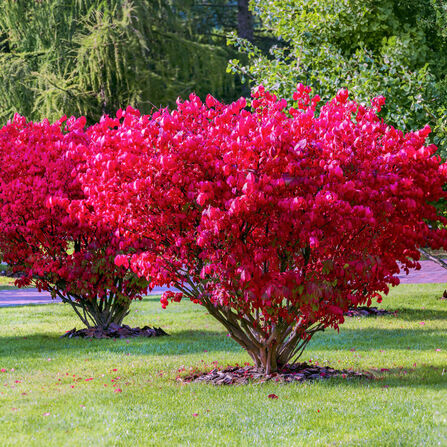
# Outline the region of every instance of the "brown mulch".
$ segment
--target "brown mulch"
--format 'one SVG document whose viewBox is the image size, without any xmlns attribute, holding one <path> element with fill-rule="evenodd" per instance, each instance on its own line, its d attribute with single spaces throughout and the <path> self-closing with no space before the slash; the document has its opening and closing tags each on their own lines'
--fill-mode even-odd
<svg viewBox="0 0 447 447">
<path fill-rule="evenodd" d="M 25 275 L 24 274 L 23 272 L 15 272 L 15 273 L 8 269 L 9 270 L 0 270 L 0 276 L 12 278 L 20 278 Z"/>
<path fill-rule="evenodd" d="M 350 370 L 336 370 L 330 367 L 311 365 L 304 363 L 299 363 L 292 365 L 288 365 L 283 369 L 276 373 L 270 375 L 266 375 L 261 372 L 254 366 L 238 367 L 228 367 L 222 370 L 217 369 L 207 372 L 197 372 L 185 377 L 179 377 L 177 380 L 188 383 L 194 382 L 209 383 L 216 385 L 239 385 L 246 384 L 250 382 L 263 383 L 269 381 L 284 383 L 309 381 L 327 379 L 334 377 L 347 378 L 366 378 L 371 379 L 375 377 L 371 374 L 366 372 L 357 372 Z"/>
<path fill-rule="evenodd" d="M 148 337 L 169 336 L 163 329 L 154 327 L 145 326 L 141 328 L 139 327 L 132 328 L 126 325 L 120 326 L 112 323 L 107 330 L 99 327 L 91 328 L 86 328 L 78 330 L 75 328 L 65 333 L 61 338 L 73 338 L 77 337 L 82 338 L 92 338 L 103 339 L 118 338 L 120 339 L 134 337 Z"/>
<path fill-rule="evenodd" d="M 346 313 L 345 311 L 344 316 L 352 317 L 363 316 L 379 316 L 390 315 L 394 313 L 388 311 L 384 309 L 379 309 L 376 307 L 358 306 L 360 307 L 356 307 L 350 308 Z"/>
</svg>

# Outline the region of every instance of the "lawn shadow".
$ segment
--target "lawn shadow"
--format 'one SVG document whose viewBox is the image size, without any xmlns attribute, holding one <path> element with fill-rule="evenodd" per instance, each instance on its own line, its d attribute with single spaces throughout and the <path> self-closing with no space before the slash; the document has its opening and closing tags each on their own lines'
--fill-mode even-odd
<svg viewBox="0 0 447 447">
<path fill-rule="evenodd" d="M 387 389 L 406 387 L 417 388 L 433 388 L 439 390 L 447 390 L 447 365 L 439 366 L 430 366 L 425 365 L 411 368 L 389 368 L 391 369 L 370 368 L 362 371 L 372 373 L 374 378 L 370 379 L 366 378 L 355 378 L 351 379 L 331 378 L 323 383 L 333 386 L 337 386 L 341 384 L 353 388 L 366 387 L 375 389 L 382 388 L 385 393 Z"/>
<path fill-rule="evenodd" d="M 344 326 L 340 329 L 340 333 L 332 331 L 315 335 L 311 342 L 311 346 L 326 349 L 331 349 L 339 351 L 347 350 L 351 351 L 354 349 L 358 351 L 397 350 L 405 350 L 428 351 L 446 346 L 446 332 L 438 329 L 432 329 L 419 327 L 403 329 L 399 328 L 390 329 L 378 328 L 352 328 Z"/>
<path fill-rule="evenodd" d="M 447 310 L 424 309 L 404 308 L 400 308 L 396 309 L 397 313 L 397 318 L 402 319 L 408 321 L 420 321 L 443 320 L 447 320 Z M 447 301 L 446 303 L 446 309 L 447 309 Z"/>
<path fill-rule="evenodd" d="M 14 336 L 0 337 L 0 359 L 12 356 L 16 359 L 25 358 L 42 358 L 43 354 L 50 351 L 52 356 L 59 354 L 66 355 L 69 351 L 72 358 L 89 354 L 104 352 L 122 354 L 124 350 L 128 355 L 142 356 L 177 356 L 194 354 L 206 352 L 240 352 L 242 348 L 222 332 L 203 330 L 184 330 L 175 332 L 168 336 L 154 337 L 139 337 L 124 339 L 100 339 L 60 338 L 58 334 L 53 335 L 37 334 L 25 336 Z"/>
</svg>

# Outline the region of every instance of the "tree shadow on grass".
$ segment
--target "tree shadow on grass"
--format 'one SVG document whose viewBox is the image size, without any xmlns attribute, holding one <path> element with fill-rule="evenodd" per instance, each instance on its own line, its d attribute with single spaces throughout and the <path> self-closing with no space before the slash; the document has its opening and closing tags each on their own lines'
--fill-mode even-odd
<svg viewBox="0 0 447 447">
<path fill-rule="evenodd" d="M 371 368 L 363 371 L 372 373 L 374 378 L 370 379 L 364 378 L 355 378 L 351 379 L 333 378 L 324 381 L 327 385 L 334 386 L 342 385 L 352 388 L 362 388 L 366 387 L 374 389 L 380 389 L 384 392 L 397 388 L 407 387 L 415 389 L 422 388 L 428 388 L 435 389 L 439 391 L 447 390 L 447 365 L 437 366 L 424 365 L 411 368 L 392 368 L 388 369 L 380 368 Z"/>
<path fill-rule="evenodd" d="M 397 350 L 434 351 L 434 349 L 446 347 L 447 341 L 447 331 L 419 327 L 402 329 L 398 328 L 389 329 L 379 328 L 356 328 L 342 327 L 339 334 L 333 330 L 318 334 L 313 338 L 310 346 L 330 350 L 339 351 L 356 349 L 358 351 Z"/>
<path fill-rule="evenodd" d="M 447 320 L 447 310 L 425 309 L 403 308 L 399 308 L 397 311 L 397 318 L 402 319 L 408 321 L 422 321 L 443 320 Z M 446 309 L 447 309 L 447 301 L 446 303 Z"/>
<path fill-rule="evenodd" d="M 18 336 L 0 337 L 0 359 L 11 357 L 15 359 L 28 358 L 44 358 L 48 352 L 51 356 L 62 355 L 68 355 L 74 358 L 102 352 L 133 355 L 138 356 L 177 356 L 195 354 L 207 352 L 240 352 L 242 348 L 221 332 L 204 330 L 187 330 L 175 332 L 168 336 L 146 338 L 142 337 L 123 339 L 97 339 L 61 338 L 57 335 L 34 334 L 27 336 Z"/>
<path fill-rule="evenodd" d="M 171 335 L 166 337 L 118 339 L 74 339 L 60 338 L 58 334 L 33 334 L 26 336 L 12 336 L 0 337 L 0 358 L 10 357 L 21 358 L 42 358 L 44 352 L 50 352 L 54 356 L 59 353 L 64 355 L 68 354 L 73 357 L 102 352 L 128 353 L 129 355 L 166 356 L 186 355 L 206 352 L 242 352 L 242 348 L 223 332 L 219 331 L 201 329 L 173 331 Z M 333 352 L 352 351 L 358 352 L 365 351 L 393 350 L 432 351 L 446 346 L 446 334 L 441 331 L 419 328 L 411 329 L 355 328 L 343 327 L 339 334 L 331 330 L 316 335 L 309 346 L 309 351 L 316 350 L 328 350 Z"/>
</svg>

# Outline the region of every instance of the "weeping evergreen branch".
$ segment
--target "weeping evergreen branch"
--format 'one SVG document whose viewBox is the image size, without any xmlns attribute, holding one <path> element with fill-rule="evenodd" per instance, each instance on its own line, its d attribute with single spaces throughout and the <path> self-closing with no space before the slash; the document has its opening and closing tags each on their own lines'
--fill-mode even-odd
<svg viewBox="0 0 447 447">
<path fill-rule="evenodd" d="M 64 0 L 4 0 L 0 5 L 0 120 L 3 122 L 17 112 L 37 121 L 45 117 L 55 121 L 62 115 L 86 115 L 90 122 L 96 120 L 104 113 L 111 114 L 129 104 L 149 113 L 153 107 L 172 105 L 178 96 L 186 96 L 192 91 L 203 96 L 209 92 L 225 100 L 236 97 L 234 79 L 226 73 L 228 51 L 223 45 L 193 32 L 175 11 L 169 0 L 75 0 L 71 2 Z"/>
</svg>

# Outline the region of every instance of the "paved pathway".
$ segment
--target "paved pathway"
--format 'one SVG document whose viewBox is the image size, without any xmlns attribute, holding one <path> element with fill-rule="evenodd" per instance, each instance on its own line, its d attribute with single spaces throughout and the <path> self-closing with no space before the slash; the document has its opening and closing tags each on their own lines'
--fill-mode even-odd
<svg viewBox="0 0 447 447">
<path fill-rule="evenodd" d="M 40 292 L 36 289 L 30 288 L 22 289 L 0 290 L 0 307 L 33 304 L 45 304 L 61 300 L 52 300 L 48 292 Z M 421 271 L 411 270 L 408 276 L 404 272 L 399 275 L 402 284 L 421 283 L 446 283 L 447 288 L 447 270 L 432 261 L 421 261 Z M 156 287 L 149 295 L 158 295 L 169 289 L 166 287 Z"/>
<path fill-rule="evenodd" d="M 24 289 L 20 289 L 0 290 L 0 307 L 15 306 L 33 304 L 47 304 L 53 302 L 62 302 L 59 298 L 53 300 L 48 292 L 39 292 L 38 289 L 32 288 L 26 288 Z M 147 295 L 158 295 L 170 289 L 166 287 L 156 287 Z"/>
<path fill-rule="evenodd" d="M 420 261 L 421 266 L 421 270 L 410 270 L 409 276 L 404 273 L 406 272 L 401 272 L 398 276 L 402 284 L 423 283 L 447 283 L 447 269 L 445 269 L 438 264 L 429 260 L 424 261 Z"/>
</svg>

